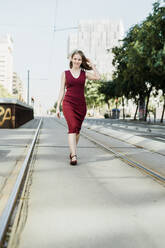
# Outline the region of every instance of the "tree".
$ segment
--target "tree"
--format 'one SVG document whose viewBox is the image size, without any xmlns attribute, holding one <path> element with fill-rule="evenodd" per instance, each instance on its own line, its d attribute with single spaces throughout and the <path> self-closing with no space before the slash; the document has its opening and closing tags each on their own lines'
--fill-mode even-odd
<svg viewBox="0 0 165 248">
<path fill-rule="evenodd" d="M 142 60 L 141 56 L 139 56 L 136 50 L 136 38 L 138 34 L 140 31 L 140 25 L 136 25 L 130 29 L 127 35 L 123 40 L 123 43 L 121 47 L 116 47 L 112 50 L 115 56 L 113 61 L 113 65 L 114 65 L 116 69 L 113 76 L 117 83 L 120 94 L 124 96 L 128 99 L 133 99 L 136 104 L 138 109 L 139 99 L 145 97 L 147 89 L 146 85 L 144 83 L 143 74 L 145 69 L 144 67 L 142 71 Z M 137 114 L 137 108 L 136 110 L 135 114 L 136 112 Z M 136 114 L 135 117 L 136 119 Z"/>
<path fill-rule="evenodd" d="M 98 80 L 87 80 L 85 86 L 85 93 L 86 103 L 88 108 L 92 108 L 95 109 L 97 107 L 101 106 L 103 103 L 104 98 L 103 95 L 99 94 L 98 87 L 99 89 L 100 81 Z"/>
<path fill-rule="evenodd" d="M 149 99 L 153 88 L 157 90 L 163 89 L 165 74 L 165 63 L 164 65 L 165 57 L 165 8 L 160 6 L 160 1 L 153 4 L 153 13 L 149 14 L 145 21 L 138 25 L 133 26 L 129 31 L 124 39 L 121 47 L 117 47 L 113 48 L 113 52 L 115 56 L 113 61 L 113 65 L 115 66 L 116 70 L 114 73 L 114 77 L 117 81 L 123 95 L 124 95 L 128 98 L 132 98 L 137 104 L 137 108 L 140 100 L 141 99 L 146 99 L 145 121 L 147 119 Z"/>
<path fill-rule="evenodd" d="M 104 101 L 108 106 L 109 111 L 110 109 L 110 107 L 109 100 L 114 99 L 116 95 L 115 91 L 116 91 L 114 82 L 112 81 L 102 81 L 99 86 L 98 89 L 99 94 L 102 94 L 103 96 Z"/>
<path fill-rule="evenodd" d="M 142 23 L 140 31 L 137 38 L 137 49 L 139 54 L 143 58 L 143 62 L 145 63 L 146 72 L 145 70 L 144 75 L 145 83 L 147 83 L 148 88 L 146 108 L 146 112 L 145 121 L 147 117 L 149 98 L 150 94 L 153 88 L 159 89 L 160 83 L 164 77 L 165 75 L 165 55 L 163 51 L 164 50 L 165 42 L 165 9 L 164 7 L 160 7 L 160 1 L 159 1 L 153 4 L 153 13 L 149 14 L 149 15 L 143 23 Z"/>
</svg>

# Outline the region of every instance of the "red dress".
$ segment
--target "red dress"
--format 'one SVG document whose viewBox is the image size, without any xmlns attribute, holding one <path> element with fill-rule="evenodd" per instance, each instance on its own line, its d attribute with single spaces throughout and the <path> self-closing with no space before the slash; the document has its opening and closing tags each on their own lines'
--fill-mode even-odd
<svg viewBox="0 0 165 248">
<path fill-rule="evenodd" d="M 81 70 L 78 78 L 73 77 L 70 70 L 65 71 L 66 86 L 67 90 L 64 97 L 62 104 L 63 113 L 68 125 L 68 133 L 76 133 L 78 134 L 80 132 L 82 123 L 85 117 L 87 109 L 85 100 L 84 91 L 85 82 L 86 78 L 85 71 Z"/>
</svg>

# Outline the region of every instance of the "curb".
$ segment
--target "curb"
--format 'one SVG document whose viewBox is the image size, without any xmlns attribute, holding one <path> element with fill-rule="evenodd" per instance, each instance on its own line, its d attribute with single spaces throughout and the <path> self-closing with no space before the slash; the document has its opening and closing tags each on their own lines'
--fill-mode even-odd
<svg viewBox="0 0 165 248">
<path fill-rule="evenodd" d="M 114 138 L 118 139 L 125 142 L 129 143 L 138 147 L 141 147 L 146 149 L 150 151 L 158 153 L 164 156 L 165 156 L 165 143 L 153 140 L 148 139 L 143 137 L 140 137 L 131 133 L 127 132 L 123 132 L 119 130 L 117 131 L 113 130 L 109 127 L 110 128 L 100 127 L 96 126 L 98 125 L 94 125 L 90 126 L 89 124 L 85 123 L 83 125 L 84 127 L 101 133 L 111 137 Z"/>
</svg>

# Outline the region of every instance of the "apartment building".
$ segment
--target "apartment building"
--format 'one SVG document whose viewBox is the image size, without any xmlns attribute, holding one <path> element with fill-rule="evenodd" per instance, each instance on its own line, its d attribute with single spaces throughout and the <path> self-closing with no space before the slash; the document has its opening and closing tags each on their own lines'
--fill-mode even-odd
<svg viewBox="0 0 165 248">
<path fill-rule="evenodd" d="M 82 50 L 85 54 L 88 57 L 96 64 L 98 69 L 101 74 L 106 76 L 109 80 L 112 76 L 113 70 L 114 69 L 112 63 L 113 57 L 112 48 L 115 46 L 119 46 L 124 35 L 124 29 L 122 21 L 115 22 L 110 20 L 87 20 L 83 21 L 80 21 L 78 27 L 78 31 L 70 34 L 68 38 L 68 58 L 74 49 L 78 49 Z"/>
<path fill-rule="evenodd" d="M 12 94 L 12 90 L 13 72 L 13 41 L 10 35 L 3 35 L 5 36 L 0 36 L 0 84 L 11 94 Z"/>
</svg>

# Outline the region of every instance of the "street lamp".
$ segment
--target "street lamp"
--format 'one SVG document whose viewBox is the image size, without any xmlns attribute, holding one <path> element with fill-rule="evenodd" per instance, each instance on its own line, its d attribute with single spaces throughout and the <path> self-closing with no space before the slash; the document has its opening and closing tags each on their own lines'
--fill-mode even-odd
<svg viewBox="0 0 165 248">
<path fill-rule="evenodd" d="M 27 103 L 29 106 L 29 82 L 30 74 L 30 70 L 28 70 L 28 76 L 27 89 Z"/>
</svg>

